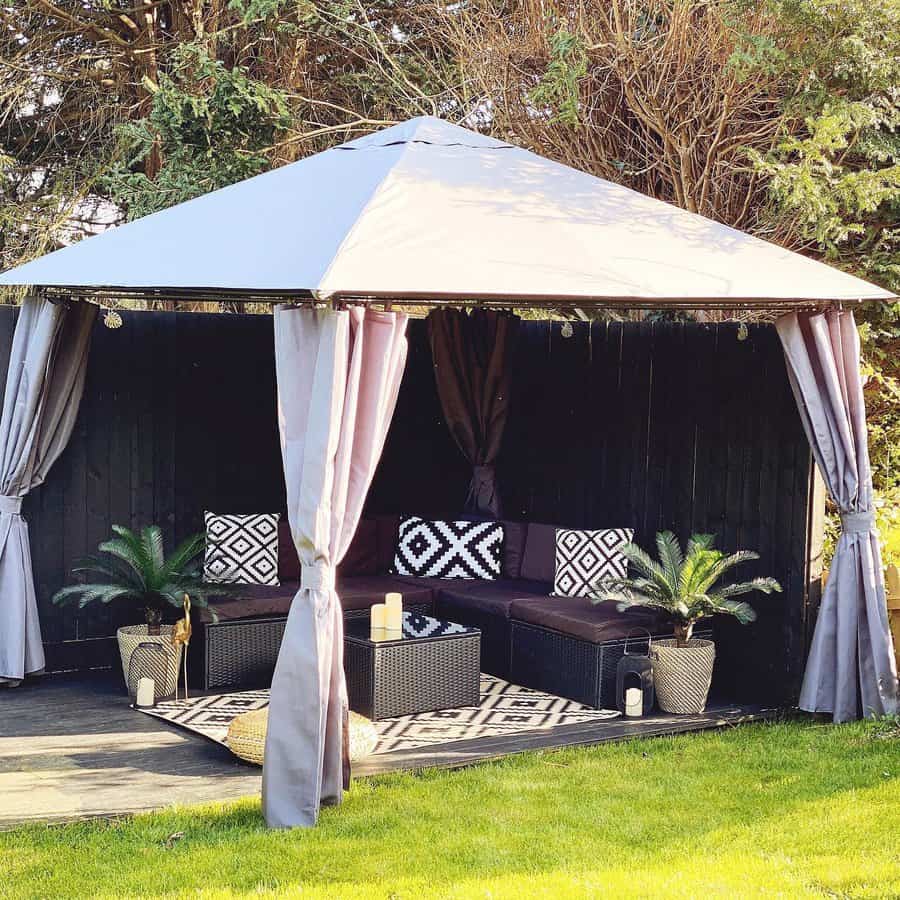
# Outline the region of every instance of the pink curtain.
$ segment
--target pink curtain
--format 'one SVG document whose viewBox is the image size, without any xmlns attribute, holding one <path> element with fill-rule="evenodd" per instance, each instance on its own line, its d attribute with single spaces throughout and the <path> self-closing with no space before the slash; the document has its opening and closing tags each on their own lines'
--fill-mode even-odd
<svg viewBox="0 0 900 900">
<path fill-rule="evenodd" d="M 826 313 L 790 313 L 775 324 L 785 352 L 789 375 L 802 420 L 821 474 L 841 514 L 842 528 L 820 608 L 801 692 L 800 707 L 810 712 L 830 712 L 836 722 L 898 712 L 897 670 L 888 624 L 882 564 L 874 515 L 873 496 L 860 365 L 859 337 L 852 313 L 833 310 Z"/>
<path fill-rule="evenodd" d="M 407 352 L 405 315 L 353 308 L 345 310 L 279 307 L 274 316 L 279 419 L 290 525 L 301 563 L 301 586 L 293 601 L 272 684 L 263 774 L 263 812 L 270 827 L 314 826 L 322 803 L 339 803 L 350 776 L 346 749 L 347 703 L 343 669 L 343 618 L 335 586 L 335 570 L 350 545 L 392 419 Z"/>
</svg>

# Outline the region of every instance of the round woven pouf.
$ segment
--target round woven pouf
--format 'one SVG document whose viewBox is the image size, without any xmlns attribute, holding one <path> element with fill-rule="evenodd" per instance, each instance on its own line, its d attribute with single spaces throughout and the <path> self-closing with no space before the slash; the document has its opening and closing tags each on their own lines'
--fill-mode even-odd
<svg viewBox="0 0 900 900">
<path fill-rule="evenodd" d="M 654 684 L 658 705 L 663 711 L 676 714 L 696 714 L 704 711 L 711 682 L 716 647 L 711 640 L 693 639 L 679 647 L 673 639 L 653 640 L 652 648 Z"/>
<path fill-rule="evenodd" d="M 226 744 L 235 755 L 248 762 L 258 765 L 263 765 L 265 741 L 268 717 L 268 707 L 238 715 L 229 726 L 226 738 Z M 350 762 L 358 761 L 373 752 L 377 744 L 377 734 L 374 724 L 369 720 L 351 711 L 350 715 Z"/>
</svg>

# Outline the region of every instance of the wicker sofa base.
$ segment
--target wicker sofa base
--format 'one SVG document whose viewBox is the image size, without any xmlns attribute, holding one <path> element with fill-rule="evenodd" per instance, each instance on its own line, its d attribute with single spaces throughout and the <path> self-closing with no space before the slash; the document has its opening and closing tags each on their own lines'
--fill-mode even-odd
<svg viewBox="0 0 900 900">
<path fill-rule="evenodd" d="M 189 649 L 189 680 L 195 687 L 205 690 L 224 688 L 262 688 L 270 685 L 288 616 L 269 617 L 227 620 L 214 623 L 196 623 Z M 347 610 L 344 615 L 345 620 L 369 617 L 369 609 Z M 432 604 L 408 604 L 409 611 L 426 614 L 432 613 Z"/>
<path fill-rule="evenodd" d="M 511 626 L 510 681 L 598 708 L 616 709 L 616 668 L 625 650 L 625 639 L 594 643 L 549 629 L 513 620 Z M 627 639 L 633 651 L 646 642 L 638 636 Z M 712 639 L 712 632 L 709 628 L 695 631 L 696 638 Z M 673 636 L 670 631 L 651 635 L 655 639 Z"/>
</svg>

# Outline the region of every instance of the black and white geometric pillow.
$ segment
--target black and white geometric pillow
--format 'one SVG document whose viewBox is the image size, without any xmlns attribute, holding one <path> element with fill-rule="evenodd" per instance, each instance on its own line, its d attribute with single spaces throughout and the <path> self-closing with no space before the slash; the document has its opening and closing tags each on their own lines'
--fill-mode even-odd
<svg viewBox="0 0 900 900">
<path fill-rule="evenodd" d="M 621 548 L 632 540 L 634 532 L 629 529 L 578 530 L 556 529 L 556 558 L 553 594 L 558 596 L 577 597 L 589 595 L 596 583 L 605 579 L 627 577 L 627 558 L 621 554 Z"/>
<path fill-rule="evenodd" d="M 206 546 L 204 564 L 204 580 L 213 583 L 249 584 L 278 586 L 278 528 L 279 514 L 217 514 L 205 512 Z"/>
<path fill-rule="evenodd" d="M 409 517 L 401 520 L 394 564 L 395 573 L 402 575 L 424 577 L 494 580 L 500 576 L 504 531 L 503 525 L 498 522 L 448 521 L 428 521 L 418 517 Z"/>
</svg>

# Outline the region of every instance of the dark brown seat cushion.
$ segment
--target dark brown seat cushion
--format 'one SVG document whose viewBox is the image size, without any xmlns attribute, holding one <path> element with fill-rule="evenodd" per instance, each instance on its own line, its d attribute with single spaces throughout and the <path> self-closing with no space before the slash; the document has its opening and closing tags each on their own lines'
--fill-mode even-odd
<svg viewBox="0 0 900 900">
<path fill-rule="evenodd" d="M 401 592 L 405 604 L 432 604 L 433 592 L 429 586 L 421 585 L 411 585 L 395 577 L 378 575 L 356 576 L 346 577 L 339 575 L 337 583 L 337 590 L 344 610 L 356 610 L 369 608 L 372 604 L 383 602 L 386 592 Z"/>
<path fill-rule="evenodd" d="M 545 597 L 540 598 L 522 598 L 512 602 L 509 612 L 511 619 L 550 629 L 594 643 L 625 638 L 632 628 L 646 628 L 655 633 L 670 633 L 671 629 L 661 625 L 661 619 L 649 610 L 633 610 L 620 613 L 612 603 L 592 604 L 587 598 Z"/>
<path fill-rule="evenodd" d="M 299 589 L 299 581 L 284 582 L 279 586 L 255 585 L 222 585 L 223 595 L 210 598 L 210 605 L 215 608 L 220 621 L 287 615 L 294 597 Z M 338 577 L 337 589 L 344 610 L 366 609 L 376 602 L 383 602 L 385 593 L 396 591 L 402 593 L 406 602 L 431 605 L 433 594 L 430 588 L 423 586 L 413 587 L 393 578 L 373 575 Z M 206 622 L 212 621 L 207 609 L 197 608 L 200 620 Z"/>
<path fill-rule="evenodd" d="M 453 580 L 446 581 L 438 588 L 437 608 L 467 609 L 509 618 L 511 608 L 516 601 L 538 599 L 546 597 L 547 591 L 544 583 L 521 580 L 511 580 L 504 579 L 493 581 L 475 581 Z"/>
<path fill-rule="evenodd" d="M 299 581 L 283 581 L 279 586 L 259 585 L 221 585 L 222 595 L 210 598 L 209 603 L 216 611 L 220 621 L 286 615 L 293 599 L 299 588 Z M 201 621 L 208 622 L 212 620 L 208 610 L 201 608 L 199 612 Z"/>
</svg>

